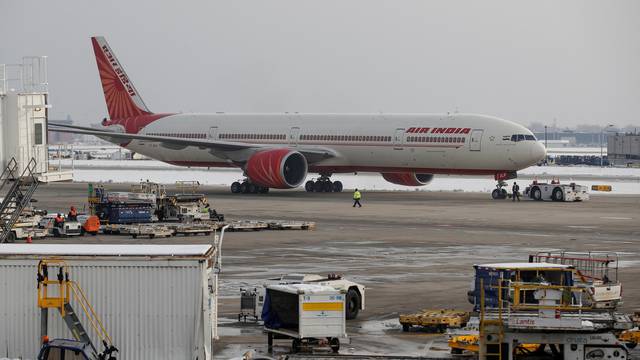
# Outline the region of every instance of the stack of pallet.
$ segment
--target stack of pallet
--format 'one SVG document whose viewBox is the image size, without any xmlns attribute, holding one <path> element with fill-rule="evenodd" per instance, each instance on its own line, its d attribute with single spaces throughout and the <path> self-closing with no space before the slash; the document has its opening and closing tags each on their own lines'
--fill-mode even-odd
<svg viewBox="0 0 640 360">
<path fill-rule="evenodd" d="M 470 313 L 465 311 L 449 309 L 426 309 L 414 314 L 400 315 L 399 320 L 405 332 L 410 330 L 413 326 L 417 326 L 429 331 L 438 332 L 442 332 L 448 328 L 460 328 L 465 326 L 469 320 L 470 316 Z"/>
</svg>

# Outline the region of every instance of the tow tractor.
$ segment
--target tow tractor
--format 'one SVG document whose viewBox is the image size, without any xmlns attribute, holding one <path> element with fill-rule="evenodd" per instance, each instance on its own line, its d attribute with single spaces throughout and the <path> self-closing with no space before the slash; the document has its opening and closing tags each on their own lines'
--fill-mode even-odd
<svg viewBox="0 0 640 360">
<path fill-rule="evenodd" d="M 52 259 L 46 260 L 42 259 L 38 264 L 37 283 L 37 304 L 41 311 L 41 333 L 42 345 L 37 360 L 75 359 L 82 360 L 116 360 L 115 353 L 119 351 L 114 345 L 101 320 L 87 299 L 85 294 L 77 282 L 70 280 L 68 264 L 61 260 Z M 50 308 L 57 309 L 75 339 L 56 339 L 50 340 L 48 334 L 48 312 Z M 83 325 L 71 302 L 71 298 L 77 302 L 89 321 L 94 333 L 99 337 L 104 350 L 100 353 L 93 343 L 89 334 Z M 49 279 L 49 271 L 57 268 L 57 276 L 53 279 Z"/>
<path fill-rule="evenodd" d="M 563 184 L 555 177 L 550 183 L 542 183 L 534 180 L 532 184 L 525 188 L 524 195 L 534 200 L 540 201 L 545 200 L 559 201 L 569 202 L 589 200 L 588 186 L 579 185 L 575 183 Z"/>
</svg>

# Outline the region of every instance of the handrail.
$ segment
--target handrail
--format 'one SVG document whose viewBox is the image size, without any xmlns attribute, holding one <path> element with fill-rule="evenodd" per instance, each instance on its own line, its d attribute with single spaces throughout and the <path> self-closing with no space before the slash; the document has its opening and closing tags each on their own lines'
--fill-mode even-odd
<svg viewBox="0 0 640 360">
<path fill-rule="evenodd" d="M 74 294 L 74 298 L 76 298 L 81 306 L 85 314 L 91 323 L 92 326 L 101 340 L 108 340 L 109 345 L 112 345 L 112 340 L 105 328 L 101 320 L 89 302 L 84 292 L 77 282 L 73 281 L 68 281 L 72 284 L 71 289 Z M 87 307 L 89 310 L 88 312 Z"/>
</svg>

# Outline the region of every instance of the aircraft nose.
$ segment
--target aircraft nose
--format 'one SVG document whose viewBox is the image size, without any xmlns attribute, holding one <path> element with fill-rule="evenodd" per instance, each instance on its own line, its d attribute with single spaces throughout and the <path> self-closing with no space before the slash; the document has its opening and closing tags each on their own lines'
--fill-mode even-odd
<svg viewBox="0 0 640 360">
<path fill-rule="evenodd" d="M 531 148 L 530 153 L 532 158 L 536 163 L 542 161 L 546 156 L 546 149 L 542 143 L 536 142 Z"/>
</svg>

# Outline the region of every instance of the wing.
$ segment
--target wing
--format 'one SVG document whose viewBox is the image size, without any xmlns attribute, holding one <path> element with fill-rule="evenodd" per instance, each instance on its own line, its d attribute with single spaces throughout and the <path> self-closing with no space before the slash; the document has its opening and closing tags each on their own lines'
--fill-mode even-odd
<svg viewBox="0 0 640 360">
<path fill-rule="evenodd" d="M 181 150 L 190 147 L 194 147 L 204 150 L 208 150 L 214 156 L 229 160 L 235 163 L 241 164 L 247 161 L 250 156 L 257 151 L 275 148 L 277 146 L 270 145 L 202 139 L 187 139 L 161 136 L 125 133 L 103 129 L 50 123 L 48 129 L 50 131 L 88 135 L 96 136 L 110 142 L 118 144 L 128 143 L 133 140 L 158 143 L 163 147 L 174 150 Z M 296 149 L 306 157 L 308 163 L 315 163 L 319 161 L 337 156 L 334 150 L 321 147 L 308 148 L 300 147 Z"/>
</svg>

